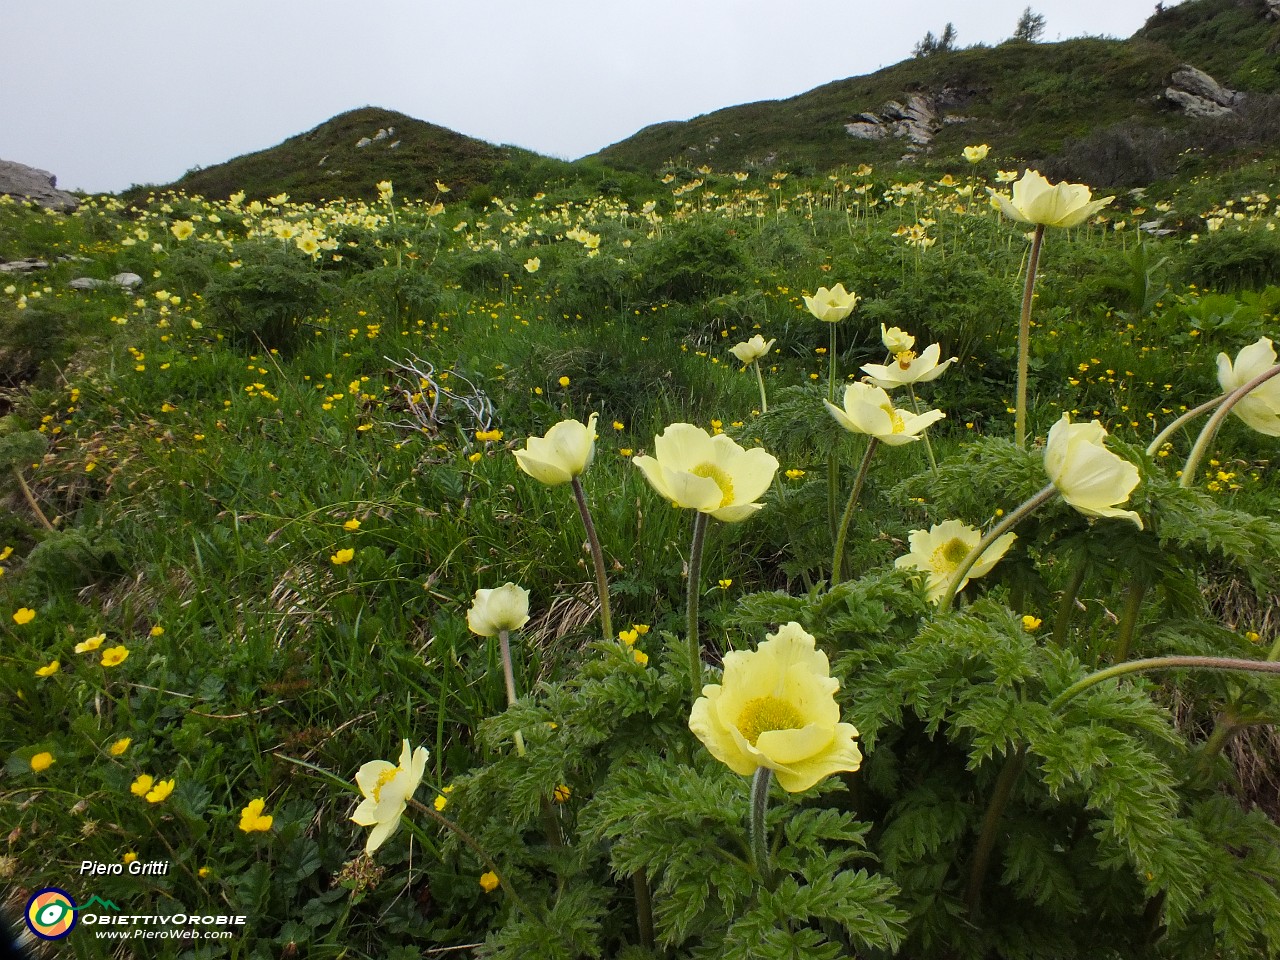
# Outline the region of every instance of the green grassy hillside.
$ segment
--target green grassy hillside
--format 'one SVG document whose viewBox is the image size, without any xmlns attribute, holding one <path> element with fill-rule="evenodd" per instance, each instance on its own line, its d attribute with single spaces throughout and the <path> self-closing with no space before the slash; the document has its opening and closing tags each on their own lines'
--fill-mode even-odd
<svg viewBox="0 0 1280 960">
<path fill-rule="evenodd" d="M 635 193 L 625 173 L 650 175 L 671 165 L 710 166 L 719 170 L 761 168 L 816 174 L 848 165 L 897 163 L 909 150 L 903 139 L 861 140 L 848 135 L 844 126 L 861 114 L 920 93 L 932 97 L 948 118 L 928 150 L 913 159 L 953 166 L 965 144 L 989 143 L 1002 164 L 1028 163 L 1053 175 L 1121 188 L 1273 155 L 1280 140 L 1280 112 L 1274 99 L 1280 88 L 1280 25 L 1267 20 L 1262 0 L 1190 0 L 1157 13 L 1130 39 L 1079 38 L 1053 44 L 1009 42 L 907 60 L 869 75 L 835 81 L 790 99 L 733 106 L 688 120 L 658 123 L 573 164 L 509 146 L 496 146 L 390 110 L 366 107 L 345 113 L 274 147 L 191 172 L 169 187 L 213 198 L 224 198 L 239 190 L 259 199 L 285 192 L 294 200 L 374 199 L 378 180 L 392 179 L 403 196 L 434 196 L 438 180 L 463 197 L 483 203 L 494 194 L 535 191 L 575 183 L 594 191 Z M 1225 123 L 1189 120 L 1161 97 L 1174 70 L 1185 62 L 1205 70 L 1227 86 L 1252 94 L 1237 120 Z M 380 130 L 395 131 L 372 141 Z"/>
<path fill-rule="evenodd" d="M 225 198 L 242 189 L 251 200 L 285 192 L 294 200 L 313 202 L 336 198 L 371 199 L 377 197 L 376 182 L 391 179 L 403 196 L 435 196 L 437 180 L 460 193 L 511 175 L 514 169 L 538 167 L 540 176 L 550 179 L 564 174 L 569 165 L 513 147 L 499 147 L 393 111 L 374 107 L 366 107 L 342 113 L 308 132 L 289 138 L 279 145 L 185 174 L 172 188 L 212 198 Z M 380 130 L 390 131 L 382 139 L 373 140 Z M 366 137 L 370 143 L 357 146 Z"/>
<path fill-rule="evenodd" d="M 968 118 L 942 127 L 929 153 L 935 157 L 957 158 L 963 145 L 987 142 L 1002 156 L 1094 182 L 1131 185 L 1171 173 L 1176 158 L 1190 146 L 1202 147 L 1207 126 L 1215 153 L 1227 157 L 1275 138 L 1248 115 L 1232 127 L 1188 121 L 1160 98 L 1174 69 L 1183 62 L 1199 66 L 1229 86 L 1253 92 L 1259 100 L 1280 87 L 1274 48 L 1278 27 L 1265 19 L 1260 1 L 1191 0 L 1157 15 L 1130 40 L 1083 38 L 1051 44 L 1007 42 L 993 48 L 979 47 L 908 60 L 866 76 L 837 81 L 792 98 L 731 107 L 686 121 L 655 124 L 595 155 L 601 161 L 624 169 L 653 171 L 672 163 L 709 164 L 718 169 L 776 166 L 798 172 L 814 172 L 849 164 L 891 162 L 901 158 L 909 145 L 902 139 L 862 140 L 849 136 L 844 125 L 863 114 L 918 93 L 938 97 L 947 115 Z"/>
</svg>

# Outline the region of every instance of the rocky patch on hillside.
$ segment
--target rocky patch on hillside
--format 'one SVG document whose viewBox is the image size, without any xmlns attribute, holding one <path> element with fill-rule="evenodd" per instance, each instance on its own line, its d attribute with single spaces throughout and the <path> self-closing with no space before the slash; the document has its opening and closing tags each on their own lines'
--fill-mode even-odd
<svg viewBox="0 0 1280 960">
<path fill-rule="evenodd" d="M 1190 116 L 1205 119 L 1219 119 L 1234 116 L 1245 95 L 1240 92 L 1221 86 L 1211 75 L 1184 63 L 1175 70 L 1163 95 L 1164 99 Z"/>
<path fill-rule="evenodd" d="M 43 207 L 61 212 L 73 212 L 79 205 L 78 199 L 71 194 L 56 188 L 56 177 L 51 173 L 11 161 L 0 160 L 0 194 L 31 201 Z"/>
<path fill-rule="evenodd" d="M 966 122 L 970 118 L 946 112 L 968 99 L 973 94 L 945 88 L 938 94 L 910 94 L 904 101 L 888 101 L 876 111 L 861 113 L 845 124 L 845 130 L 851 136 L 859 139 L 878 140 L 893 138 L 905 140 L 909 155 L 927 151 L 943 124 Z"/>
</svg>

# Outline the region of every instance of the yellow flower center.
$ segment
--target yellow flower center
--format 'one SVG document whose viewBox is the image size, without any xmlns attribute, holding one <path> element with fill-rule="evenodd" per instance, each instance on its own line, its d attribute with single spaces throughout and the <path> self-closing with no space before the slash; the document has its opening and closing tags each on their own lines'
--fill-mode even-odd
<svg viewBox="0 0 1280 960">
<path fill-rule="evenodd" d="M 381 801 L 381 793 L 384 787 L 393 780 L 400 771 L 400 767 L 396 767 L 384 771 L 379 777 L 373 789 L 373 799 L 376 803 Z"/>
<path fill-rule="evenodd" d="M 734 499 L 733 479 L 718 466 L 712 463 L 703 463 L 694 468 L 690 472 L 697 476 L 712 479 L 720 489 L 722 497 L 719 507 L 724 507 L 732 503 Z"/>
<path fill-rule="evenodd" d="M 916 355 L 914 351 L 910 350 L 904 350 L 896 353 L 896 359 L 901 369 L 906 370 L 910 368 L 911 362 L 915 359 Z"/>
<path fill-rule="evenodd" d="M 886 404 L 881 407 L 889 417 L 891 422 L 891 433 L 898 434 L 905 432 L 905 424 L 900 412 L 893 407 L 892 404 Z"/>
<path fill-rule="evenodd" d="M 948 573 L 954 571 L 967 556 L 970 551 L 968 544 L 960 538 L 956 537 L 949 540 L 934 551 L 931 557 L 931 564 L 936 571 Z"/>
<path fill-rule="evenodd" d="M 753 747 L 762 733 L 774 730 L 801 729 L 805 726 L 805 721 L 795 706 L 783 699 L 772 696 L 752 698 L 745 705 L 735 725 Z"/>
</svg>

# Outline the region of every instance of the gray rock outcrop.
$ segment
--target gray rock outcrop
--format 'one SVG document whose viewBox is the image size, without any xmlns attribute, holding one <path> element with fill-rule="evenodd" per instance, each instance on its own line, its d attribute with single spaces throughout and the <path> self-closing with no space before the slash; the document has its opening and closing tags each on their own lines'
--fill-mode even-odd
<svg viewBox="0 0 1280 960">
<path fill-rule="evenodd" d="M 56 189 L 56 177 L 51 173 L 11 161 L 0 160 L 0 193 L 22 199 L 27 199 L 43 207 L 61 212 L 72 212 L 78 207 L 79 201 L 72 194 Z"/>
<path fill-rule="evenodd" d="M 911 94 L 903 101 L 888 101 L 876 111 L 861 113 L 845 124 L 846 133 L 855 138 L 877 140 L 891 137 L 907 141 L 909 151 L 915 153 L 926 151 L 944 124 L 965 122 L 970 118 L 944 113 L 946 107 L 957 105 L 975 94 L 971 91 L 962 92 L 948 88 L 937 94 Z"/>
<path fill-rule="evenodd" d="M 1244 94 L 1224 87 L 1206 73 L 1192 66 L 1184 64 L 1175 70 L 1163 97 L 1190 116 L 1198 118 L 1217 119 L 1234 116 L 1235 108 L 1244 100 Z"/>
</svg>

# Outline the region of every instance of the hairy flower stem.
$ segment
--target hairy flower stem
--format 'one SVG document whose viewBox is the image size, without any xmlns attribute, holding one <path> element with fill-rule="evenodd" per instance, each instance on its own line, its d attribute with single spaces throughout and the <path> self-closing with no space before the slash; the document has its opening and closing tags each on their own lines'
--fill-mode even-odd
<svg viewBox="0 0 1280 960">
<path fill-rule="evenodd" d="M 55 529 L 41 509 L 18 467 L 13 466 L 12 473 L 27 504 L 47 531 L 54 533 Z"/>
<path fill-rule="evenodd" d="M 1135 579 L 1127 586 L 1124 609 L 1122 613 L 1119 631 L 1111 659 L 1116 662 L 1123 661 L 1127 656 L 1135 633 L 1141 607 L 1147 588 L 1147 584 Z"/>
<path fill-rule="evenodd" d="M 829 452 L 827 464 L 827 497 L 829 533 L 833 540 L 836 536 L 837 526 L 836 500 L 837 496 L 839 468 L 835 447 L 833 446 Z"/>
<path fill-rule="evenodd" d="M 1015 785 L 1025 766 L 1026 760 L 1026 746 L 1019 748 L 1007 758 L 993 789 L 993 793 L 984 817 L 977 845 L 974 851 L 966 895 L 966 902 L 971 916 L 975 914 L 980 904 L 982 888 L 995 844 L 1000 822 Z"/>
<path fill-rule="evenodd" d="M 508 705 L 514 705 L 517 699 L 515 686 L 513 665 L 509 637 L 509 631 L 504 629 L 499 631 L 501 655 Z M 526 751 L 522 733 L 517 730 L 515 736 L 515 742 L 518 755 L 523 757 Z"/>
<path fill-rule="evenodd" d="M 837 349 L 837 344 L 836 323 L 830 322 L 829 372 L 828 393 L 828 400 L 835 404 L 835 397 Z"/>
<path fill-rule="evenodd" d="M 834 538 L 837 530 L 836 507 L 838 485 L 839 463 L 833 449 L 828 458 L 827 469 L 828 501 L 828 522 L 830 535 Z M 830 332 L 828 400 L 835 404 L 836 359 L 836 325 L 832 322 Z"/>
<path fill-rule="evenodd" d="M 456 835 L 460 841 L 472 851 L 498 879 L 499 884 L 511 900 L 530 918 L 536 915 L 510 885 L 496 863 L 475 840 L 471 835 L 456 823 L 433 809 L 410 797 L 406 803 L 419 813 L 425 814 Z"/>
<path fill-rule="evenodd" d="M 1062 595 L 1060 602 L 1052 636 L 1052 642 L 1057 646 L 1064 646 L 1078 595 L 1087 574 L 1087 564 L 1084 559 L 1080 558 L 1077 563 L 1070 580 Z"/>
<path fill-rule="evenodd" d="M 1129 673 L 1168 669 L 1189 669 L 1280 674 L 1280 661 L 1262 661 L 1234 658 L 1185 655 L 1175 655 L 1136 660 L 1118 664 L 1095 672 L 1075 683 L 1062 692 L 1050 702 L 1049 708 L 1056 711 L 1076 696 L 1100 682 Z"/>
<path fill-rule="evenodd" d="M 603 636 L 606 641 L 614 639 L 612 627 L 610 598 L 604 560 L 602 550 L 579 477 L 573 476 L 571 483 L 581 518 L 584 524 L 593 560 L 597 593 L 600 605 Z"/>
<path fill-rule="evenodd" d="M 703 670 L 699 629 L 699 608 L 702 558 L 704 550 L 706 533 L 710 515 L 696 510 L 688 566 L 687 600 L 686 604 L 687 624 L 686 629 L 691 691 L 694 701 L 701 695 Z"/>
<path fill-rule="evenodd" d="M 772 888 L 772 873 L 766 823 L 769 789 L 771 784 L 773 771 L 767 767 L 757 767 L 751 782 L 751 806 L 749 826 L 749 837 L 753 862 L 762 883 L 767 890 Z"/>
<path fill-rule="evenodd" d="M 1231 392 L 1223 401 L 1206 424 L 1192 449 L 1184 466 L 1180 480 L 1180 487 L 1190 487 L 1200 462 L 1222 423 L 1232 408 L 1251 391 L 1272 378 L 1280 374 L 1280 363 Z"/>
<path fill-rule="evenodd" d="M 1206 402 L 1179 416 L 1165 427 L 1153 440 L 1146 449 L 1147 456 L 1155 456 L 1163 444 L 1180 428 L 1194 418 L 1216 407 L 1226 400 L 1227 394 L 1222 394 Z"/>
<path fill-rule="evenodd" d="M 951 606 L 958 591 L 959 585 L 963 583 L 968 573 L 987 549 L 1001 536 L 1039 507 L 1056 495 L 1057 491 L 1053 484 L 1049 484 L 1030 499 L 1005 516 L 1002 521 L 991 529 L 956 568 L 948 587 L 938 606 L 939 611 L 947 610 Z"/>
<path fill-rule="evenodd" d="M 641 944 L 645 949 L 653 950 L 655 943 L 654 926 L 650 893 L 647 877 L 643 867 L 632 874 L 633 889 L 636 902 L 636 910 L 638 930 Z"/>
<path fill-rule="evenodd" d="M 767 403 L 767 397 L 762 373 L 759 362 L 755 361 L 753 364 L 759 388 L 761 400 L 761 413 L 767 413 L 768 408 Z"/>
<path fill-rule="evenodd" d="M 857 475 L 855 483 L 841 520 L 835 542 L 832 563 L 832 585 L 843 581 L 842 562 L 849 528 L 854 510 L 858 502 L 869 468 L 870 462 L 878 444 L 877 437 L 870 437 L 869 442 Z"/>
<path fill-rule="evenodd" d="M 1028 263 L 1019 326 L 1017 374 L 1017 391 L 1015 409 L 1015 442 L 1019 448 L 1025 448 L 1026 442 L 1027 383 L 1029 368 L 1030 321 L 1033 295 L 1045 226 L 1037 223 Z"/>
<path fill-rule="evenodd" d="M 1238 718 L 1233 707 L 1229 706 L 1225 711 L 1217 716 L 1213 730 L 1202 746 L 1197 759 L 1202 770 L 1208 770 L 1212 761 L 1226 746 L 1234 734 L 1245 725 L 1238 723 Z"/>
<path fill-rule="evenodd" d="M 928 433 L 924 432 L 922 436 L 932 471 L 936 474 L 937 468 L 937 464 L 935 456 Z M 913 385 L 908 384 L 908 391 L 911 398 L 913 411 L 917 416 L 920 415 L 920 408 L 918 400 L 915 394 Z"/>
</svg>

